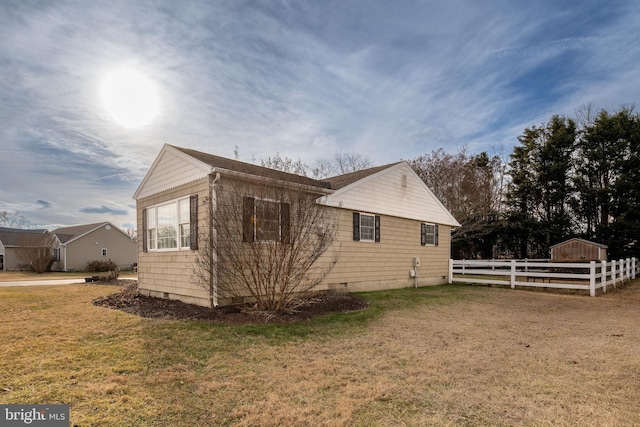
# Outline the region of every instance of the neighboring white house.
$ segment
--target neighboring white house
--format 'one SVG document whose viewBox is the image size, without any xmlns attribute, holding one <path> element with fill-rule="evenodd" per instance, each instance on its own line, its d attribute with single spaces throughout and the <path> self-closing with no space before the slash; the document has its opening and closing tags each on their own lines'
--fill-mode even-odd
<svg viewBox="0 0 640 427">
<path fill-rule="evenodd" d="M 327 256 L 337 256 L 337 262 L 319 289 L 341 289 L 349 291 L 366 291 L 447 283 L 450 253 L 451 229 L 460 225 L 406 162 L 397 162 L 323 180 L 317 180 L 171 145 L 164 145 L 134 194 L 137 204 L 138 238 L 138 284 L 140 292 L 147 295 L 176 299 L 205 306 L 212 305 L 209 293 L 195 283 L 192 274 L 198 253 L 196 238 L 199 228 L 209 225 L 208 213 L 207 202 L 215 205 L 220 187 L 242 190 L 242 183 L 289 186 L 317 196 L 316 202 L 335 212 L 338 226 L 334 247 Z M 284 216 L 272 218 L 280 223 L 280 229 L 289 229 Z M 171 231 L 172 239 L 165 239 L 158 234 Z M 220 305 L 228 301 L 220 294 Z"/>
</svg>

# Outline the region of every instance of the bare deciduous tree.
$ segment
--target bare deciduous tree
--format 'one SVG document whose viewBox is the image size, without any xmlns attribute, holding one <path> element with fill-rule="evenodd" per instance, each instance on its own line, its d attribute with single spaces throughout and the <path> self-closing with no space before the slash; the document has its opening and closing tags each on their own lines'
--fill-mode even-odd
<svg viewBox="0 0 640 427">
<path fill-rule="evenodd" d="M 259 311 L 284 311 L 291 308 L 296 299 L 317 287 L 331 270 L 337 259 L 321 258 L 335 241 L 336 220 L 330 210 L 318 205 L 313 201 L 320 195 L 282 186 L 253 185 L 230 181 L 227 185 L 219 185 L 215 194 L 215 203 L 204 200 L 210 221 L 208 229 L 199 234 L 196 280 L 213 294 L 223 299 L 252 300 Z"/>
<path fill-rule="evenodd" d="M 484 152 L 477 155 L 469 155 L 465 148 L 454 154 L 446 153 L 442 148 L 409 161 L 414 170 L 459 222 L 463 225 L 452 233 L 452 241 L 456 250 L 464 245 L 466 252 L 476 252 L 477 248 L 471 248 L 464 242 L 480 239 L 495 231 L 499 224 L 499 218 L 502 210 L 505 170 L 503 163 L 499 156 L 490 156 Z"/>
<path fill-rule="evenodd" d="M 261 160 L 261 166 L 273 169 L 321 180 L 333 176 L 359 171 L 373 166 L 373 162 L 367 157 L 356 153 L 344 152 L 337 152 L 333 159 L 321 159 L 315 160 L 310 166 L 299 159 L 295 160 L 288 157 L 281 157 L 279 153 L 274 156 Z"/>
<path fill-rule="evenodd" d="M 4 227 L 13 228 L 19 228 L 23 226 L 25 221 L 25 217 L 16 212 L 0 211 L 0 226 Z"/>
<path fill-rule="evenodd" d="M 372 161 L 368 157 L 355 153 L 351 153 L 339 152 L 334 156 L 335 167 L 338 174 L 345 174 L 365 169 L 373 166 Z"/>
</svg>

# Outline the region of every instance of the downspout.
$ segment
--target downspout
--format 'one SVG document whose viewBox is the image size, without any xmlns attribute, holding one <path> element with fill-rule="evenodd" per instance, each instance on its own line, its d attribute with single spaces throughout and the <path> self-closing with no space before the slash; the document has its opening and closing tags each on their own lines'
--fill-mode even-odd
<svg viewBox="0 0 640 427">
<path fill-rule="evenodd" d="M 217 257 L 216 246 L 214 242 L 215 235 L 214 230 L 214 216 L 216 211 L 217 203 L 215 187 L 216 182 L 220 179 L 220 173 L 216 172 L 214 177 L 213 173 L 209 174 L 210 190 L 210 206 L 208 210 L 208 228 L 209 238 L 207 243 L 210 257 L 209 262 L 211 267 L 210 270 L 209 280 L 210 302 L 211 307 L 218 307 L 217 276 Z"/>
</svg>

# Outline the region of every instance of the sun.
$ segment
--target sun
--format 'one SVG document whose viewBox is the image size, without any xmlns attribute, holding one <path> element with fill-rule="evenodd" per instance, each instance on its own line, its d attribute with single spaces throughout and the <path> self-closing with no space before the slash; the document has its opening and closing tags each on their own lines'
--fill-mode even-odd
<svg viewBox="0 0 640 427">
<path fill-rule="evenodd" d="M 138 128 L 151 123 L 158 113 L 160 108 L 160 101 L 156 87 L 152 80 L 142 72 L 127 66 L 123 66 L 107 75 L 101 87 L 101 100 L 108 114 L 120 125 L 127 128 Z"/>
</svg>

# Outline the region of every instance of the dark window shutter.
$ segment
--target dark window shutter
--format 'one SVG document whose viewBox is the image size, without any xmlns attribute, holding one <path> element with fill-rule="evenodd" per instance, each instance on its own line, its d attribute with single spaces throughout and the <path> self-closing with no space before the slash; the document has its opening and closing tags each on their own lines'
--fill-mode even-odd
<svg viewBox="0 0 640 427">
<path fill-rule="evenodd" d="M 355 241 L 359 241 L 360 239 L 360 215 L 358 212 L 354 212 L 353 215 L 353 240 Z"/>
<path fill-rule="evenodd" d="M 434 234 L 435 232 L 434 241 L 434 245 L 437 246 L 438 246 L 438 240 L 439 228 L 437 224 L 434 227 Z"/>
<path fill-rule="evenodd" d="M 147 242 L 148 238 L 147 223 L 147 209 L 143 207 L 142 212 L 142 234 L 143 248 L 143 252 L 147 252 L 148 248 L 148 244 Z"/>
<path fill-rule="evenodd" d="M 280 207 L 280 216 L 281 238 L 281 243 L 287 244 L 290 243 L 290 204 L 283 202 L 281 202 Z"/>
<path fill-rule="evenodd" d="M 198 250 L 198 195 L 196 194 L 190 196 L 190 250 Z"/>
<path fill-rule="evenodd" d="M 426 224 L 422 223 L 421 224 L 421 228 L 420 241 L 422 246 L 425 246 L 426 244 Z"/>
<path fill-rule="evenodd" d="M 243 197 L 243 215 L 242 220 L 243 238 L 243 242 L 249 242 L 253 243 L 255 240 L 255 229 L 254 225 L 255 219 L 255 199 L 252 197 Z"/>
<path fill-rule="evenodd" d="M 375 218 L 375 231 L 374 229 L 375 237 L 375 242 L 380 242 L 380 216 L 376 215 Z"/>
</svg>

